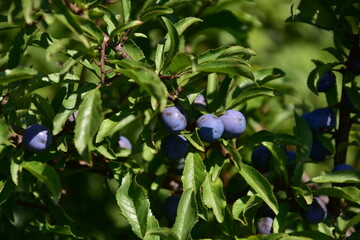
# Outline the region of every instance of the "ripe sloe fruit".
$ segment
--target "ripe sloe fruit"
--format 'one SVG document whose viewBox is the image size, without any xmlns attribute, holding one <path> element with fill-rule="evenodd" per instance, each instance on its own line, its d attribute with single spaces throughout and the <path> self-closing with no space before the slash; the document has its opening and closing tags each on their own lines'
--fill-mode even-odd
<svg viewBox="0 0 360 240">
<path fill-rule="evenodd" d="M 220 118 L 223 123 L 224 127 L 224 131 L 222 136 L 227 139 L 234 138 L 235 138 L 241 135 L 244 131 L 246 127 L 246 121 L 244 115 L 240 112 L 236 110 L 227 110 L 224 115 L 220 116 Z"/>
<path fill-rule="evenodd" d="M 327 216 L 327 210 L 326 206 L 318 197 L 314 197 L 313 200 L 313 202 L 309 205 L 309 209 L 303 213 L 304 217 L 308 222 L 309 222 L 314 224 L 322 222 Z"/>
<path fill-rule="evenodd" d="M 335 165 L 332 171 L 333 172 L 341 171 L 346 170 L 351 170 L 355 169 L 351 166 L 347 164 L 339 164 Z"/>
<path fill-rule="evenodd" d="M 336 124 L 336 116 L 334 112 L 331 109 L 327 108 L 318 108 L 308 113 L 304 113 L 302 116 L 306 122 L 307 122 L 310 127 L 311 131 L 314 133 L 324 132 L 328 132 L 334 129 Z"/>
<path fill-rule="evenodd" d="M 265 172 L 269 170 L 270 165 L 272 156 L 271 152 L 265 146 L 261 145 L 256 148 L 255 149 L 252 154 L 251 158 L 252 164 L 254 168 L 261 172 Z"/>
<path fill-rule="evenodd" d="M 25 148 L 34 153 L 42 152 L 44 151 L 51 145 L 52 141 L 52 135 L 50 131 L 44 126 L 39 124 L 35 124 L 30 126 L 26 129 L 23 137 L 23 141 Z"/>
<path fill-rule="evenodd" d="M 325 160 L 327 158 L 325 157 L 331 154 L 331 153 L 323 144 L 318 138 L 314 137 L 313 140 L 312 147 L 310 153 L 310 158 L 314 161 L 320 162 Z"/>
<path fill-rule="evenodd" d="M 118 144 L 120 148 L 124 148 L 130 150 L 132 149 L 132 145 L 130 141 L 124 136 L 120 136 L 119 139 Z"/>
<path fill-rule="evenodd" d="M 201 139 L 202 140 L 206 142 L 211 143 L 217 141 L 222 135 L 224 130 L 224 126 L 220 118 L 212 114 L 207 114 L 203 115 L 197 119 L 197 126 L 199 129 L 198 133 Z"/>
<path fill-rule="evenodd" d="M 259 220 L 257 224 L 257 232 L 260 234 L 270 235 L 272 230 L 273 220 L 272 218 L 268 217 L 264 217 Z"/>
<path fill-rule="evenodd" d="M 336 82 L 336 78 L 335 74 L 331 71 L 327 71 L 323 76 L 321 76 L 317 83 L 317 88 L 318 92 L 326 92 L 330 91 L 333 87 L 335 87 Z"/>
<path fill-rule="evenodd" d="M 164 109 L 161 115 L 161 118 L 164 124 L 168 131 L 173 132 L 179 132 L 183 130 L 184 130 L 187 125 L 187 116 L 186 114 L 181 107 L 177 106 L 172 106 Z"/>
<path fill-rule="evenodd" d="M 194 102 L 193 102 L 195 109 L 202 110 L 206 109 L 207 104 L 206 103 L 205 97 L 201 94 L 197 94 L 197 96 L 195 98 Z M 186 97 L 190 98 L 193 94 L 190 94 Z"/>
<path fill-rule="evenodd" d="M 171 134 L 166 137 L 162 140 L 161 149 L 161 150 L 166 157 L 173 160 L 177 160 L 186 156 L 189 151 L 189 144 L 187 140 L 184 136 L 180 135 L 175 135 Z"/>
<path fill-rule="evenodd" d="M 173 195 L 169 197 L 165 200 L 165 209 L 166 217 L 168 218 L 169 222 L 174 222 L 176 218 L 177 210 L 180 199 L 180 196 L 176 195 Z"/>
</svg>

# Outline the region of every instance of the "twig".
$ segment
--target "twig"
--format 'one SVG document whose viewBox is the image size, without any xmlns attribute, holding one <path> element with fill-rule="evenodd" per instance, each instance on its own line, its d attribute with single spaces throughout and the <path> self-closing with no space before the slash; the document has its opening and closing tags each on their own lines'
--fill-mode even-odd
<svg viewBox="0 0 360 240">
<path fill-rule="evenodd" d="M 106 72 L 104 67 L 105 65 L 106 58 L 105 53 L 106 49 L 109 39 L 109 37 L 108 36 L 104 34 L 104 38 L 102 43 L 100 47 L 100 62 L 101 76 L 101 83 L 102 85 L 105 84 L 105 78 Z"/>
</svg>

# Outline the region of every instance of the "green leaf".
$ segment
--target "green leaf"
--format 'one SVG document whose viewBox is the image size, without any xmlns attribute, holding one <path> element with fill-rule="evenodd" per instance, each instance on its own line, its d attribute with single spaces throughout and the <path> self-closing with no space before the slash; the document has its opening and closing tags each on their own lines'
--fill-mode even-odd
<svg viewBox="0 0 360 240">
<path fill-rule="evenodd" d="M 197 212 L 197 208 L 195 196 L 195 189 L 191 188 L 187 188 L 182 194 L 179 203 L 177 211 L 176 219 L 173 227 L 172 230 L 177 236 L 179 240 L 185 240 L 189 239 L 191 231 L 193 227 L 198 220 Z"/>
<path fill-rule="evenodd" d="M 213 212 L 216 218 L 219 223 L 222 223 L 224 219 L 225 213 L 226 202 L 225 197 L 223 191 L 223 184 L 220 178 L 216 178 L 216 180 L 212 182 L 210 174 L 208 174 L 205 179 L 204 183 L 203 184 L 203 196 L 205 205 L 213 210 Z"/>
<path fill-rule="evenodd" d="M 92 21 L 83 17 L 77 16 L 77 18 L 79 22 L 81 25 L 82 30 L 89 35 L 94 39 L 95 39 L 98 44 L 99 44 L 103 41 L 104 35 L 101 29 Z"/>
<path fill-rule="evenodd" d="M 140 20 L 144 22 L 145 22 L 150 19 L 157 16 L 162 15 L 169 14 L 173 13 L 173 10 L 170 8 L 162 6 L 155 6 L 153 7 L 152 7 L 145 9 L 140 17 Z"/>
<path fill-rule="evenodd" d="M 108 159 L 110 159 L 114 160 L 118 157 L 116 155 L 111 148 L 111 144 L 110 144 L 109 140 L 106 139 L 101 142 L 97 143 L 96 142 L 93 146 L 96 150 L 97 151 L 101 154 Z"/>
<path fill-rule="evenodd" d="M 0 31 L 10 30 L 11 29 L 20 28 L 20 26 L 13 23 L 7 22 L 0 22 Z"/>
<path fill-rule="evenodd" d="M 191 188 L 195 190 L 196 192 L 200 191 L 200 188 L 204 181 L 206 177 L 206 170 L 200 155 L 197 153 L 189 152 L 186 158 L 185 163 L 184 169 L 182 177 L 183 187 L 185 190 Z"/>
<path fill-rule="evenodd" d="M 121 0 L 122 6 L 122 12 L 123 22 L 125 23 L 129 21 L 131 12 L 131 0 Z"/>
<path fill-rule="evenodd" d="M 38 77 L 38 72 L 35 70 L 36 69 L 19 66 L 18 68 L 5 70 L 4 72 L 0 72 L 0 86 L 3 85 L 13 82 L 23 80 L 27 80 L 34 79 Z"/>
<path fill-rule="evenodd" d="M 262 85 L 268 82 L 282 77 L 286 75 L 285 74 L 281 69 L 275 68 L 263 68 L 258 71 L 254 72 L 254 76 L 257 84 Z"/>
<path fill-rule="evenodd" d="M 142 88 L 152 96 L 154 96 L 157 101 L 159 111 L 161 111 L 165 108 L 167 101 L 167 94 L 168 96 L 167 90 L 164 84 L 155 72 L 145 67 L 140 65 L 135 61 L 124 59 L 115 63 L 124 68 L 120 69 L 115 69 L 116 72 L 119 72 L 132 79 Z"/>
<path fill-rule="evenodd" d="M 13 186 L 14 186 L 13 182 L 11 180 L 7 179 L 8 180 L 1 180 L 0 183 L 0 206 L 9 198 L 13 190 Z"/>
<path fill-rule="evenodd" d="M 178 238 L 172 230 L 168 228 L 156 228 L 158 229 L 153 229 L 147 232 L 146 237 L 145 235 L 145 240 L 147 240 L 149 235 L 154 235 L 159 236 L 161 240 L 178 240 Z"/>
<path fill-rule="evenodd" d="M 283 202 L 280 206 L 279 209 L 279 213 L 275 218 L 273 224 L 273 232 L 276 233 L 281 233 L 285 232 L 287 224 L 288 219 L 289 205 L 287 202 Z"/>
<path fill-rule="evenodd" d="M 123 24 L 119 25 L 111 32 L 110 37 L 112 40 L 113 38 L 113 37 L 122 32 L 131 28 L 133 28 L 141 25 L 142 23 L 143 25 L 143 22 L 138 20 L 132 20 L 134 21 L 127 22 Z"/>
<path fill-rule="evenodd" d="M 175 55 L 171 62 L 168 66 L 166 70 L 167 71 L 174 75 L 179 73 L 187 69 L 191 69 L 192 64 L 192 60 L 191 60 L 193 56 L 188 54 L 182 53 L 178 53 L 180 54 Z"/>
<path fill-rule="evenodd" d="M 274 169 L 277 169 L 280 174 L 284 177 L 285 184 L 287 187 L 288 183 L 288 173 L 286 168 L 287 160 L 287 156 L 282 148 L 271 142 L 263 142 L 262 144 L 270 151 L 273 157 L 275 165 L 274 163 Z"/>
<path fill-rule="evenodd" d="M 250 68 L 245 64 L 239 61 L 229 60 L 219 59 L 221 60 L 216 60 L 208 62 L 205 62 L 198 65 L 196 70 L 201 72 L 220 73 L 228 74 L 238 76 L 242 76 L 252 80 L 254 80 L 254 77 L 252 72 Z"/>
<path fill-rule="evenodd" d="M 313 240 L 317 240 L 321 239 L 322 240 L 334 240 L 334 238 L 328 235 L 318 231 L 301 231 L 297 232 L 293 232 L 289 234 L 293 237 L 292 239 L 304 240 L 306 239 Z"/>
<path fill-rule="evenodd" d="M 164 51 L 167 52 L 167 53 L 164 66 L 165 65 L 166 65 L 170 62 L 171 62 L 174 57 L 178 52 L 179 51 L 179 47 L 180 41 L 179 34 L 177 31 L 177 30 L 171 21 L 165 17 L 161 17 L 163 21 L 164 22 L 168 32 L 165 38 L 166 38 L 165 47 Z"/>
<path fill-rule="evenodd" d="M 61 191 L 61 186 L 60 179 L 55 169 L 50 166 L 47 165 L 39 162 L 34 161 L 30 161 L 28 162 L 23 162 L 22 164 L 22 168 L 26 169 L 28 171 L 47 187 L 51 192 L 53 196 L 55 204 L 59 203 L 59 199 Z"/>
<path fill-rule="evenodd" d="M 292 187 L 294 191 L 297 198 L 301 197 L 301 198 L 305 200 L 306 204 L 309 205 L 313 202 L 313 195 L 311 190 L 310 187 L 304 184 L 300 184 L 302 185 L 296 187 Z"/>
<path fill-rule="evenodd" d="M 150 228 L 149 230 L 154 229 L 149 225 L 149 221 L 153 221 L 152 217 L 152 213 L 150 209 L 150 203 L 148 198 L 145 192 L 135 181 L 128 172 L 122 180 L 122 182 L 116 194 L 116 199 L 119 206 L 123 214 L 128 221 L 133 231 L 139 238 L 143 239 L 147 233 L 149 226 Z"/>
<path fill-rule="evenodd" d="M 345 171 L 340 171 L 328 173 L 328 174 L 315 177 L 311 179 L 311 182 L 318 183 L 352 183 L 359 184 L 360 182 L 360 172 L 355 170 L 343 170 Z"/>
<path fill-rule="evenodd" d="M 104 15 L 103 19 L 107 25 L 107 30 L 110 34 L 119 24 L 118 20 L 117 20 L 115 15 L 106 7 L 101 5 L 98 5 L 97 7 Z"/>
<path fill-rule="evenodd" d="M 81 42 L 71 38 L 63 38 L 50 45 L 46 50 L 46 60 L 50 62 L 51 58 L 54 54 L 63 50 L 75 50 L 81 53 L 85 54 L 94 55 L 91 49 L 89 49 Z"/>
<path fill-rule="evenodd" d="M 250 166 L 243 163 L 241 166 L 240 173 L 245 180 L 250 186 L 259 196 L 261 198 L 262 198 L 273 211 L 277 216 L 278 213 L 278 204 L 274 194 L 272 190 L 274 188 L 273 187 L 265 177 L 255 169 Z"/>
<path fill-rule="evenodd" d="M 62 226 L 63 225 L 52 225 L 46 222 L 45 226 L 47 231 L 49 231 L 49 232 L 73 237 L 77 239 L 82 239 L 84 238 L 75 235 L 72 231 L 70 227 L 71 226 L 66 225 Z"/>
<path fill-rule="evenodd" d="M 230 143 L 232 142 L 227 143 L 229 144 L 224 144 L 226 149 L 229 151 L 231 160 L 237 165 L 235 165 L 239 170 L 240 168 L 242 163 L 242 159 L 241 155 L 240 155 L 238 150 Z"/>
<path fill-rule="evenodd" d="M 256 145 L 265 141 L 268 142 L 272 142 L 276 144 L 291 144 L 295 145 L 299 144 L 299 141 L 293 136 L 286 134 L 279 134 L 270 132 L 265 130 L 262 130 L 257 132 L 249 137 L 243 140 L 244 142 L 244 146 L 252 146 Z"/>
<path fill-rule="evenodd" d="M 354 202 L 358 204 L 360 204 L 360 189 L 350 186 L 348 187 L 337 187 L 321 188 L 316 190 L 316 194 L 320 195 L 324 195 L 332 197 L 341 198 L 345 199 L 349 201 Z"/>
<path fill-rule="evenodd" d="M 298 186 L 301 185 L 301 178 L 303 173 L 303 169 L 304 163 L 309 157 L 312 145 L 312 133 L 309 126 L 303 118 L 299 116 L 294 112 L 295 121 L 294 134 L 294 135 L 299 142 L 297 145 L 296 155 L 297 163 L 295 170 L 294 176 L 292 181 L 294 186 Z"/>
<path fill-rule="evenodd" d="M 8 125 L 2 120 L 4 119 L 0 119 L 0 145 L 3 145 L 7 143 L 8 141 L 9 134 L 9 130 Z"/>
<path fill-rule="evenodd" d="M 232 212 L 234 219 L 238 220 L 247 227 L 252 222 L 255 217 L 256 213 L 262 202 L 263 202 L 261 198 L 256 195 L 253 195 L 249 196 L 245 196 L 235 201 L 232 208 Z"/>
<path fill-rule="evenodd" d="M 277 95 L 277 93 L 275 89 L 268 87 L 263 86 L 257 87 L 258 86 L 255 86 L 247 88 L 244 90 L 240 92 L 242 93 L 232 92 L 237 94 L 229 94 L 228 97 L 231 100 L 227 100 L 227 109 L 231 109 L 253 98 L 259 97 L 260 96 L 264 96 L 273 97 Z"/>
<path fill-rule="evenodd" d="M 131 110 L 125 110 L 117 113 L 107 118 L 101 123 L 98 133 L 96 137 L 96 143 L 98 143 L 104 140 L 104 138 L 109 137 L 111 136 L 125 127 L 139 117 L 135 116 Z"/>
<path fill-rule="evenodd" d="M 198 18 L 192 17 L 188 17 L 184 19 L 182 19 L 175 24 L 175 26 L 179 35 L 182 35 L 185 30 L 193 24 L 197 22 L 202 22 L 202 20 Z"/>
<path fill-rule="evenodd" d="M 123 47 L 123 49 L 131 58 L 132 59 L 136 61 L 140 61 L 144 59 L 145 57 L 144 53 L 143 52 L 139 46 L 131 39 L 128 39 L 125 43 Z"/>
<path fill-rule="evenodd" d="M 217 95 L 218 81 L 218 77 L 216 73 L 211 73 L 210 75 L 209 73 L 207 80 L 206 99 L 207 103 L 207 107 L 210 113 L 214 112 L 215 108 L 213 108 L 213 104 L 212 104 Z"/>
<path fill-rule="evenodd" d="M 37 109 L 37 110 L 41 116 L 42 121 L 45 123 L 48 123 L 45 125 L 52 126 L 53 118 L 54 120 L 55 115 L 54 111 L 50 103 L 45 99 L 39 95 L 35 93 L 33 103 L 34 103 Z"/>
<path fill-rule="evenodd" d="M 203 64 L 201 63 L 210 62 L 219 59 L 231 60 L 235 61 L 236 60 L 244 64 L 249 64 L 245 61 L 243 57 L 246 56 L 251 55 L 256 55 L 251 49 L 242 47 L 240 46 L 232 46 L 230 47 L 223 47 L 216 49 L 211 49 L 207 51 L 201 55 L 197 57 L 197 60 L 198 64 Z"/>
<path fill-rule="evenodd" d="M 85 96 L 79 108 L 78 114 L 76 118 L 76 123 L 74 132 L 75 132 L 74 140 L 76 149 L 81 155 L 85 154 L 85 151 L 88 150 L 94 136 L 103 119 L 102 107 L 101 106 L 102 103 L 100 93 L 98 89 L 93 89 L 88 92 Z"/>
</svg>

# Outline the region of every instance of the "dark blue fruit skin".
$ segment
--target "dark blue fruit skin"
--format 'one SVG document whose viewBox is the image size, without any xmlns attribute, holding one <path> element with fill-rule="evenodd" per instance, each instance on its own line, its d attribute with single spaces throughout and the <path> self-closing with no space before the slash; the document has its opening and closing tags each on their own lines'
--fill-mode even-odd
<svg viewBox="0 0 360 240">
<path fill-rule="evenodd" d="M 307 122 L 310 127 L 310 128 L 313 133 L 328 132 L 334 129 L 336 124 L 336 116 L 334 112 L 330 109 L 328 108 L 318 108 L 309 113 L 305 113 L 302 115 L 303 119 Z"/>
<path fill-rule="evenodd" d="M 224 130 L 224 126 L 220 118 L 214 115 L 210 114 L 206 114 L 201 116 L 201 117 L 197 119 L 197 127 L 199 128 L 198 132 L 201 139 L 202 140 L 206 142 L 211 143 L 217 141 L 222 135 Z"/>
<path fill-rule="evenodd" d="M 52 135 L 50 131 L 44 126 L 39 124 L 35 124 L 30 126 L 26 129 L 22 140 L 25 147 L 25 148 L 34 153 L 42 152 L 44 151 L 51 145 L 52 141 Z"/>
<path fill-rule="evenodd" d="M 130 141 L 124 136 L 120 136 L 119 139 L 118 144 L 120 148 L 124 148 L 130 150 L 132 149 L 132 145 Z"/>
<path fill-rule="evenodd" d="M 220 116 L 221 121 L 222 120 L 224 127 L 224 131 L 222 135 L 225 139 L 228 139 L 235 138 L 241 135 L 244 131 L 246 127 L 246 120 L 243 114 L 236 110 L 234 110 L 230 109 L 232 110 L 227 110 L 224 115 Z"/>
<path fill-rule="evenodd" d="M 287 166 L 288 172 L 290 175 L 294 175 L 295 170 L 297 161 L 296 152 L 294 151 L 286 151 L 287 159 Z"/>
<path fill-rule="evenodd" d="M 166 157 L 172 160 L 177 160 L 182 158 L 186 156 L 189 151 L 189 144 L 187 140 L 184 136 L 180 135 L 169 135 L 163 139 L 162 142 L 161 146 L 161 150 Z"/>
<path fill-rule="evenodd" d="M 264 172 L 269 170 L 272 156 L 271 152 L 266 147 L 261 145 L 256 148 L 255 149 L 252 154 L 251 159 L 253 167 L 261 172 Z"/>
<path fill-rule="evenodd" d="M 348 170 L 352 170 L 355 169 L 351 166 L 347 164 L 337 164 L 339 165 L 335 165 L 332 171 L 333 172 Z"/>
<path fill-rule="evenodd" d="M 317 91 L 320 92 L 327 92 L 331 90 L 331 89 L 335 87 L 336 81 L 336 77 L 334 73 L 330 71 L 328 71 L 318 80 L 317 85 Z"/>
<path fill-rule="evenodd" d="M 304 217 L 309 223 L 316 224 L 322 222 L 327 216 L 327 210 L 326 206 L 318 197 L 314 197 L 313 200 L 313 202 L 309 205 L 309 209 L 303 213 Z"/>
<path fill-rule="evenodd" d="M 314 161 L 320 162 L 325 160 L 326 158 L 326 156 L 331 155 L 331 152 L 324 146 L 322 142 L 315 137 L 314 139 L 313 137 L 312 149 L 311 147 L 310 155 L 309 157 Z"/>
<path fill-rule="evenodd" d="M 257 232 L 260 234 L 270 235 L 272 230 L 273 220 L 272 218 L 268 217 L 264 217 L 259 220 L 257 224 Z"/>
<path fill-rule="evenodd" d="M 165 209 L 166 217 L 168 218 L 169 222 L 174 222 L 176 218 L 176 215 L 179 202 L 180 198 L 180 196 L 176 195 L 175 195 L 168 197 L 165 201 Z"/>
<path fill-rule="evenodd" d="M 164 124 L 168 131 L 173 132 L 179 132 L 183 130 L 184 130 L 187 125 L 187 116 L 186 114 L 181 107 L 177 106 L 171 106 L 173 107 L 168 107 L 164 109 L 161 115 L 161 118 Z"/>
</svg>

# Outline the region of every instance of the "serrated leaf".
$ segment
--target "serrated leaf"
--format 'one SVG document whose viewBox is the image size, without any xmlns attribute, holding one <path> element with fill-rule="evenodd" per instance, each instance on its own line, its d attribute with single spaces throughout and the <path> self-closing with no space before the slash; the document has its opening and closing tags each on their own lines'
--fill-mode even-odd
<svg viewBox="0 0 360 240">
<path fill-rule="evenodd" d="M 245 180 L 250 186 L 259 196 L 261 198 L 262 198 L 273 211 L 277 216 L 278 213 L 278 204 L 274 194 L 272 190 L 274 188 L 273 187 L 265 177 L 255 169 L 250 166 L 243 163 L 239 171 L 242 176 Z"/>
<path fill-rule="evenodd" d="M 239 61 L 228 60 L 220 59 L 221 60 L 216 60 L 202 63 L 197 66 L 196 70 L 199 71 L 205 72 L 231 74 L 229 75 L 241 76 L 245 77 L 249 79 L 254 80 L 254 77 L 252 72 L 250 68 L 245 64 Z"/>
<path fill-rule="evenodd" d="M 213 210 L 213 212 L 216 218 L 219 223 L 222 223 L 224 219 L 225 213 L 226 202 L 225 197 L 223 191 L 223 184 L 220 178 L 216 178 L 214 182 L 211 180 L 211 176 L 208 174 L 205 179 L 202 186 L 203 188 L 203 197 L 205 205 Z"/>
<path fill-rule="evenodd" d="M 60 179 L 55 169 L 50 166 L 47 165 L 39 162 L 33 161 L 22 162 L 22 168 L 26 169 L 28 171 L 47 187 L 51 192 L 53 196 L 54 200 L 56 204 L 58 203 L 61 191 L 61 186 Z"/>
<path fill-rule="evenodd" d="M 263 202 L 261 198 L 260 198 L 256 195 L 252 195 L 250 196 L 245 196 L 235 201 L 232 208 L 232 212 L 234 219 L 238 220 L 247 227 L 249 225 L 256 214 L 256 212 L 262 202 Z"/>
<path fill-rule="evenodd" d="M 276 144 L 291 144 L 295 145 L 300 144 L 300 143 L 297 138 L 291 135 L 287 134 L 279 134 L 267 131 L 268 130 L 262 130 L 257 132 L 249 137 L 243 140 L 245 146 L 252 146 L 256 145 L 265 141 L 268 142 L 272 142 Z"/>
<path fill-rule="evenodd" d="M 110 34 L 119 24 L 119 23 L 115 16 L 109 9 L 102 5 L 98 5 L 97 7 L 103 14 L 104 12 L 104 16 L 103 18 L 107 25 L 107 29 Z"/>
<path fill-rule="evenodd" d="M 172 230 L 168 228 L 156 228 L 158 229 L 153 229 L 147 232 L 147 235 L 145 236 L 145 240 L 147 240 L 149 235 L 154 235 L 159 236 L 161 240 L 178 240 L 178 238 Z"/>
<path fill-rule="evenodd" d="M 181 35 L 182 35 L 185 30 L 193 24 L 197 22 L 202 22 L 202 20 L 198 18 L 192 17 L 188 17 L 184 19 L 182 19 L 175 24 L 175 26 L 180 36 Z"/>
<path fill-rule="evenodd" d="M 303 173 L 303 169 L 304 163 L 309 157 L 312 145 L 312 133 L 309 126 L 303 118 L 299 116 L 294 112 L 295 122 L 295 126 L 293 131 L 296 138 L 299 142 L 297 145 L 296 155 L 297 163 L 295 170 L 294 176 L 292 180 L 294 186 L 298 186 L 301 185 L 301 178 Z"/>
<path fill-rule="evenodd" d="M 76 119 L 74 142 L 75 142 L 75 146 L 80 155 L 85 154 L 85 151 L 88 150 L 93 138 L 99 127 L 103 118 L 102 108 L 101 105 L 102 103 L 99 89 L 93 89 L 88 92 L 84 97 L 82 102 L 80 105 Z"/>
<path fill-rule="evenodd" d="M 142 188 L 138 185 L 128 172 L 122 180 L 122 182 L 116 194 L 116 199 L 119 206 L 123 214 L 128 221 L 133 231 L 139 238 L 143 239 L 145 236 L 149 226 L 148 223 L 149 221 L 153 221 L 152 217 L 152 213 L 150 209 L 150 203 L 148 198 L 146 194 Z M 149 230 L 154 229 L 151 225 Z"/>
<path fill-rule="evenodd" d="M 167 100 L 166 98 L 168 94 L 167 95 L 167 90 L 164 84 L 155 72 L 147 68 L 140 65 L 135 61 L 130 60 L 126 59 L 122 59 L 124 60 L 114 62 L 124 68 L 119 69 L 115 69 L 114 71 L 122 73 L 126 76 L 132 79 L 142 88 L 152 96 L 154 96 L 157 101 L 159 111 L 161 111 L 165 108 Z"/>
<path fill-rule="evenodd" d="M 190 59 L 194 56 L 187 54 L 183 53 L 179 53 L 173 58 L 170 64 L 165 70 L 175 75 L 187 69 L 190 69 L 192 64 L 192 60 Z"/>
<path fill-rule="evenodd" d="M 111 39 L 115 36 L 121 32 L 125 31 L 125 30 L 139 26 L 142 24 L 143 24 L 143 22 L 138 20 L 132 20 L 134 21 L 127 22 L 123 24 L 119 25 L 111 32 L 110 37 Z"/>
<path fill-rule="evenodd" d="M 183 187 L 185 190 L 191 188 L 198 192 L 206 177 L 206 170 L 200 155 L 197 153 L 189 152 L 186 157 L 184 169 L 182 177 Z"/>
<path fill-rule="evenodd" d="M 131 58 L 132 59 L 136 61 L 140 61 L 144 59 L 145 57 L 144 53 L 143 52 L 139 46 L 131 39 L 128 39 L 125 43 L 123 47 L 123 49 Z"/>
<path fill-rule="evenodd" d="M 111 136 L 115 133 L 119 131 L 126 126 L 131 123 L 137 118 L 133 113 L 134 112 L 130 111 L 124 110 L 113 115 L 103 121 L 102 122 L 99 129 L 98 133 L 96 137 L 96 143 L 102 142 L 104 138 Z"/>
<path fill-rule="evenodd" d="M 286 226 L 288 219 L 289 205 L 287 202 L 283 202 L 280 206 L 279 209 L 279 213 L 275 218 L 273 224 L 273 232 L 276 233 L 282 233 L 286 230 Z"/>
<path fill-rule="evenodd" d="M 22 67 L 23 66 L 12 69 L 5 70 L 4 72 L 0 72 L 0 85 L 4 85 L 9 83 L 22 80 L 26 80 L 33 79 L 37 78 L 38 74 L 38 72 L 34 69 L 32 68 Z"/>
<path fill-rule="evenodd" d="M 341 198 L 345 199 L 349 201 L 354 202 L 358 204 L 360 204 L 360 189 L 350 186 L 348 187 L 341 187 L 321 188 L 316 190 L 316 193 L 320 195 L 324 195 L 332 197 Z"/>
<path fill-rule="evenodd" d="M 62 38 L 49 46 L 46 50 L 46 60 L 49 61 L 50 61 L 52 56 L 58 52 L 62 51 L 63 50 L 75 50 L 79 52 L 84 54 L 88 54 L 93 55 L 93 53 L 91 49 L 89 49 L 81 42 L 71 38 Z"/>
<path fill-rule="evenodd" d="M 131 12 L 131 0 L 121 0 L 122 6 L 122 12 L 123 22 L 125 22 L 125 23 L 129 21 Z"/>
<path fill-rule="evenodd" d="M 239 46 L 232 46 L 230 47 L 223 47 L 216 49 L 211 49 L 207 51 L 201 55 L 197 57 L 197 61 L 199 65 L 200 64 L 207 62 L 213 61 L 217 59 L 227 59 L 238 60 L 238 61 L 243 63 L 244 64 L 249 64 L 242 57 L 246 56 L 247 55 L 256 55 L 255 52 L 248 48 L 246 48 Z"/>
<path fill-rule="evenodd" d="M 179 240 L 186 240 L 190 237 L 190 233 L 193 227 L 198 220 L 197 212 L 197 208 L 195 194 L 195 189 L 191 188 L 187 188 L 182 194 L 179 203 L 177 211 L 176 219 L 173 228 L 172 226 L 172 231 L 176 234 Z"/>
<path fill-rule="evenodd" d="M 313 195 L 311 190 L 310 187 L 304 184 L 301 185 L 296 187 L 292 187 L 294 191 L 298 198 L 299 196 L 304 199 L 307 205 L 310 205 L 313 201 Z"/>
<path fill-rule="evenodd" d="M 165 61 L 165 66 L 170 62 L 171 62 L 174 57 L 178 52 L 179 51 L 179 47 L 180 41 L 179 34 L 177 31 L 177 30 L 171 21 L 165 17 L 161 17 L 163 21 L 164 22 L 168 32 L 165 38 L 166 38 L 165 47 L 164 51 L 167 52 L 166 58 Z"/>
<path fill-rule="evenodd" d="M 235 166 L 239 169 L 241 166 L 242 162 L 242 158 L 239 152 L 233 145 L 229 143 L 230 144 L 225 144 L 225 148 L 229 151 L 231 159 L 232 160 L 234 161 L 236 165 Z"/>
<path fill-rule="evenodd" d="M 276 90 L 272 88 L 266 87 L 263 86 L 259 87 L 254 86 L 254 87 L 247 88 L 243 91 L 241 93 L 237 94 L 235 98 L 233 98 L 229 93 L 229 96 L 227 96 L 231 98 L 227 104 L 227 109 L 231 109 L 253 98 L 255 98 L 261 96 L 265 96 L 272 97 L 276 96 Z"/>
<path fill-rule="evenodd" d="M 79 22 L 81 25 L 82 30 L 89 35 L 94 39 L 95 39 L 98 44 L 99 44 L 103 41 L 104 35 L 101 29 L 92 21 L 83 17 L 77 16 L 77 18 Z"/>
<path fill-rule="evenodd" d="M 262 85 L 268 82 L 282 77 L 285 76 L 285 71 L 284 73 L 281 69 L 275 68 L 263 68 L 258 71 L 254 72 L 254 76 L 256 80 L 257 84 Z"/>
<path fill-rule="evenodd" d="M 170 8 L 162 6 L 155 6 L 153 7 L 152 7 L 145 9 L 140 17 L 140 20 L 144 22 L 145 22 L 150 19 L 157 16 L 162 15 L 169 14 L 173 13 L 173 10 Z"/>
<path fill-rule="evenodd" d="M 352 183 L 359 184 L 360 182 L 360 172 L 355 170 L 343 170 L 345 171 L 340 171 L 328 173 L 328 174 L 315 177 L 311 179 L 311 182 L 318 183 Z"/>
</svg>

